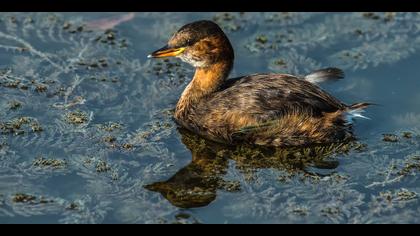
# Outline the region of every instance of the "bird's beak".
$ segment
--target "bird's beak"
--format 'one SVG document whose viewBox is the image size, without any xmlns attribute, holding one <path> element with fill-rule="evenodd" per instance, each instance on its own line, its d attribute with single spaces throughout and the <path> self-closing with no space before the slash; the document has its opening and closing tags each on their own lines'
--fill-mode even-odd
<svg viewBox="0 0 420 236">
<path fill-rule="evenodd" d="M 182 53 L 185 49 L 185 47 L 173 48 L 171 48 L 167 45 L 162 48 L 155 51 L 149 55 L 148 54 L 148 58 L 154 58 L 169 57 L 173 57 L 178 55 Z"/>
</svg>

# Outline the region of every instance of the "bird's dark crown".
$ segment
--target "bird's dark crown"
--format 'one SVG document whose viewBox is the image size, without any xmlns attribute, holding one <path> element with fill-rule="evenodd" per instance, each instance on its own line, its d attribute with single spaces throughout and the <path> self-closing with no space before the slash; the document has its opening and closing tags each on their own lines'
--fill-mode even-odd
<svg viewBox="0 0 420 236">
<path fill-rule="evenodd" d="M 169 42 L 169 46 L 174 47 L 185 47 L 190 46 L 199 41 L 205 38 L 213 36 L 217 36 L 226 37 L 222 30 L 217 24 L 212 21 L 206 20 L 199 20 L 201 21 L 196 21 L 185 25 L 180 28 L 174 35 Z"/>
</svg>

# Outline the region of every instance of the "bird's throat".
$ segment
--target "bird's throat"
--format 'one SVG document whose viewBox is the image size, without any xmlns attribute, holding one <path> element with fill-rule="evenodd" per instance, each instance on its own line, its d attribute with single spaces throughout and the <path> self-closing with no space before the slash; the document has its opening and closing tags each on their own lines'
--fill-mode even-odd
<svg viewBox="0 0 420 236">
<path fill-rule="evenodd" d="M 220 62 L 204 68 L 197 68 L 195 72 L 194 76 L 192 80 L 185 89 L 182 94 L 177 104 L 175 112 L 175 119 L 182 119 L 182 117 L 187 115 L 188 111 L 196 105 L 203 99 L 209 95 L 217 91 L 227 78 L 232 67 L 232 62 Z"/>
</svg>

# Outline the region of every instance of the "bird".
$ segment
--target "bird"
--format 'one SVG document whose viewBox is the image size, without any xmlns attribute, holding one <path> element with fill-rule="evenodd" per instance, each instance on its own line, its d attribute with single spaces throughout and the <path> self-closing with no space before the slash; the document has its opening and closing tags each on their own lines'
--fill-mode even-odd
<svg viewBox="0 0 420 236">
<path fill-rule="evenodd" d="M 159 58 L 176 57 L 189 64 L 195 68 L 194 76 L 182 93 L 176 105 L 174 113 L 174 121 L 181 127 L 209 140 L 230 145 L 246 144 L 271 147 L 302 146 L 341 142 L 355 139 L 352 128 L 354 118 L 368 118 L 361 114 L 372 103 L 362 102 L 347 105 L 320 88 L 319 83 L 326 81 L 334 81 L 344 78 L 344 72 L 340 69 L 333 67 L 317 70 L 303 76 L 275 73 L 260 73 L 242 76 L 235 78 L 228 78 L 234 62 L 234 51 L 231 43 L 225 33 L 215 22 L 208 20 L 199 20 L 185 25 L 175 32 L 165 46 L 149 54 L 147 58 Z"/>
</svg>

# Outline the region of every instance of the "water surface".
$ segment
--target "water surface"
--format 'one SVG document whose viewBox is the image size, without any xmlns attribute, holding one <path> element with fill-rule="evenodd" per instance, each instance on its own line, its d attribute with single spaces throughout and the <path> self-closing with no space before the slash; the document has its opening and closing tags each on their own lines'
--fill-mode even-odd
<svg viewBox="0 0 420 236">
<path fill-rule="evenodd" d="M 419 223 L 420 119 L 420 73 L 418 63 L 420 56 L 420 15 L 416 13 L 1 13 L 0 21 L 0 223 L 381 223 Z M 231 40 L 235 50 L 236 60 L 231 77 L 260 72 L 304 74 L 316 69 L 333 66 L 341 68 L 346 72 L 346 79 L 321 86 L 347 103 L 370 101 L 380 105 L 369 108 L 365 115 L 371 120 L 356 120 L 354 126 L 359 142 L 354 146 L 327 147 L 310 150 L 258 150 L 241 147 L 231 149 L 211 143 L 177 129 L 171 117 L 177 99 L 192 76 L 194 69 L 178 60 L 149 60 L 146 55 L 165 44 L 169 37 L 182 25 L 198 19 L 211 19 L 219 23 Z"/>
</svg>

